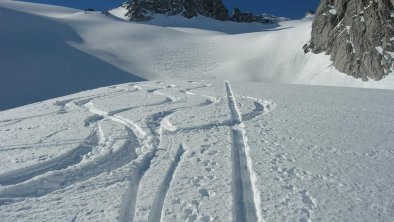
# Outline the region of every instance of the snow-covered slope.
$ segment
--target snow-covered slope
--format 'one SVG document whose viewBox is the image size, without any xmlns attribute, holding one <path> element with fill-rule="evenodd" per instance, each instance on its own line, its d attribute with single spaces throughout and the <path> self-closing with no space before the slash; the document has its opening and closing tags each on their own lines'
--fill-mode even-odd
<svg viewBox="0 0 394 222">
<path fill-rule="evenodd" d="M 288 83 L 367 87 L 393 88 L 393 76 L 378 82 L 362 82 L 335 71 L 326 55 L 303 54 L 302 46 L 308 41 L 312 18 L 283 22 L 276 26 L 222 22 L 200 17 L 189 20 L 179 17 L 158 17 L 144 24 L 124 21 L 119 10 L 112 11 L 116 16 L 57 7 L 5 0 L 0 0 L 0 110 L 100 86 L 104 87 L 0 112 L 0 221 L 268 221 L 393 221 L 394 179 L 391 174 L 394 164 L 394 105 L 394 91 L 384 90 L 279 84 Z M 120 85 L 108 86 L 120 82 L 129 82 Z M 156 81 L 135 82 L 144 79 Z"/>
<path fill-rule="evenodd" d="M 1 6 L 6 4 L 1 0 L 0 5 L 0 84 L 0 110 L 10 108 L 69 94 L 112 84 L 144 80 L 115 66 L 75 48 L 70 44 L 84 41 L 73 28 L 58 19 L 38 16 L 17 11 Z M 56 7 L 40 7 L 36 10 L 42 10 L 52 16 L 67 16 L 82 13 L 75 10 Z M 18 7 L 25 4 L 17 3 Z M 30 6 L 26 10 L 31 10 Z M 19 10 L 24 9 L 22 6 Z"/>
<path fill-rule="evenodd" d="M 136 23 L 128 22 L 114 16 L 106 16 L 100 13 L 92 12 L 87 13 L 68 8 L 5 0 L 0 2 L 0 63 L 2 75 L 0 83 L 0 110 L 100 86 L 145 79 L 149 80 L 162 79 L 219 79 L 326 85 L 383 88 L 393 88 L 394 77 L 390 76 L 378 82 L 363 82 L 338 72 L 332 66 L 327 55 L 303 54 L 302 46 L 309 40 L 312 21 L 311 17 L 300 20 L 283 22 L 278 25 L 246 24 L 218 21 L 199 16 L 190 20 L 180 17 L 159 16 L 147 23 Z M 122 18 L 123 11 L 118 9 L 110 12 Z"/>
<path fill-rule="evenodd" d="M 394 191 L 392 172 L 394 165 L 393 135 L 394 107 L 394 92 L 387 90 L 368 90 L 331 87 L 201 81 L 166 81 L 123 84 L 84 92 L 1 112 L 0 123 L 0 221 L 310 221 L 392 221 L 394 217 L 393 203 Z"/>
</svg>

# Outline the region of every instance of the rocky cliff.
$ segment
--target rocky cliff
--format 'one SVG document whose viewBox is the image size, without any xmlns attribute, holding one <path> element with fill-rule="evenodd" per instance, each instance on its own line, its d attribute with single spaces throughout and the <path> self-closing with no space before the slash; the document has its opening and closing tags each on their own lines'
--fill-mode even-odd
<svg viewBox="0 0 394 222">
<path fill-rule="evenodd" d="M 322 0 L 317 11 L 315 20 L 312 27 L 312 36 L 309 44 L 304 46 L 305 53 L 310 50 L 314 53 L 319 53 L 324 52 L 330 55 L 334 65 L 338 70 L 353 76 L 356 78 L 361 78 L 365 81 L 369 79 L 380 80 L 393 71 L 394 53 L 394 17 L 393 4 L 394 0 Z"/>
<path fill-rule="evenodd" d="M 124 6 L 128 11 L 127 15 L 131 20 L 136 21 L 147 20 L 151 19 L 151 16 L 155 14 L 161 14 L 174 15 L 181 14 L 187 18 L 191 18 L 197 16 L 198 14 L 220 20 L 227 20 L 228 16 L 228 12 L 221 0 L 135 0 L 124 3 Z"/>
<path fill-rule="evenodd" d="M 156 14 L 177 15 L 181 15 L 187 18 L 192 18 L 200 15 L 224 21 L 226 20 L 249 23 L 253 22 L 266 23 L 275 23 L 284 20 L 284 18 L 282 18 L 265 14 L 259 15 L 253 15 L 252 13 L 242 12 L 237 8 L 235 8 L 232 16 L 229 16 L 228 11 L 221 0 L 134 0 L 124 3 L 123 5 L 127 10 L 126 16 L 132 21 L 146 21 L 151 19 Z"/>
</svg>

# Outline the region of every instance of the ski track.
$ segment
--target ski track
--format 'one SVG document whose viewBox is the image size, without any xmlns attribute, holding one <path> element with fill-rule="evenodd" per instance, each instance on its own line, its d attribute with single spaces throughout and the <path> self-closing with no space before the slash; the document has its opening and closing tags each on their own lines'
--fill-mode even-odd
<svg viewBox="0 0 394 222">
<path fill-rule="evenodd" d="M 150 131 L 149 133 L 142 129 L 139 125 L 128 119 L 118 115 L 113 115 L 110 113 L 99 109 L 95 107 L 93 102 L 89 101 L 83 105 L 92 113 L 97 115 L 101 115 L 111 120 L 119 123 L 123 125 L 128 129 L 132 131 L 137 137 L 138 141 L 140 141 L 140 148 L 145 148 L 147 151 L 139 158 L 132 162 L 132 167 L 129 182 L 128 188 L 124 198 L 122 202 L 120 213 L 120 221 L 133 221 L 135 210 L 136 202 L 139 190 L 140 182 L 144 174 L 150 167 L 151 162 L 155 156 L 161 139 L 158 139 L 158 134 L 154 135 L 153 127 L 149 127 Z M 157 116 L 151 117 L 155 120 Z M 158 116 L 161 114 L 156 114 Z M 148 127 L 150 125 L 147 123 Z"/>
<path fill-rule="evenodd" d="M 82 161 L 82 157 L 88 153 L 92 151 L 92 148 L 98 145 L 99 141 L 98 139 L 97 128 L 85 139 L 85 142 L 68 152 L 64 154 L 54 158 L 48 161 L 32 166 L 7 173 L 0 176 L 0 185 L 6 186 L 20 183 L 28 180 L 36 176 L 52 171 L 61 170 L 78 163 Z"/>
<path fill-rule="evenodd" d="M 127 128 L 133 131 L 139 139 L 144 140 L 145 137 L 147 133 L 137 124 L 130 120 L 118 115 L 113 115 L 109 114 L 109 112 L 101 110 L 95 107 L 94 103 L 90 102 L 87 103 L 83 105 L 92 113 L 101 116 L 103 116 L 115 122 L 117 122 L 123 125 Z"/>
<path fill-rule="evenodd" d="M 48 173 L 28 181 L 11 186 L 7 186 L 1 189 L 0 190 L 0 199 L 7 198 L 32 197 L 40 197 L 57 190 L 63 189 L 73 184 L 81 182 L 97 176 L 105 172 L 109 172 L 122 167 L 129 163 L 137 157 L 135 149 L 138 145 L 135 139 L 131 139 L 127 140 L 117 141 L 111 144 L 111 148 L 118 145 L 119 149 L 111 149 L 107 152 L 94 158 L 93 160 L 82 163 L 73 167 L 69 167 L 63 170 L 59 170 L 49 171 Z M 133 135 L 129 135 L 130 139 Z"/>
<path fill-rule="evenodd" d="M 137 136 L 138 141 L 140 141 L 140 148 L 145 148 L 147 151 L 139 158 L 132 162 L 132 166 L 128 188 L 122 201 L 119 220 L 122 221 L 133 221 L 135 214 L 140 183 L 143 176 L 150 167 L 151 162 L 154 158 L 160 146 L 161 129 L 160 121 L 168 115 L 172 114 L 176 110 L 163 111 L 153 114 L 146 119 L 145 123 L 149 129 L 149 133 L 144 130 L 137 124 L 132 121 L 117 114 L 123 112 L 131 110 L 139 107 L 132 107 L 108 112 L 96 108 L 92 100 L 95 98 L 89 98 L 75 104 L 77 105 L 86 107 L 92 114 L 93 112 L 95 118 L 90 119 L 100 120 L 106 118 L 123 125 Z M 174 102 L 176 98 L 160 93 L 158 90 L 165 88 L 155 88 L 156 89 L 146 90 L 146 92 L 154 94 L 158 96 L 162 96 L 166 97 L 166 100 L 162 102 L 146 105 L 146 107 L 163 105 Z M 134 88 L 139 86 L 132 85 Z M 138 90 L 135 91 L 141 90 L 141 86 Z M 172 87 L 165 87 L 170 88 Z"/>
<path fill-rule="evenodd" d="M 152 114 L 145 119 L 145 123 L 149 130 L 149 134 L 151 139 L 150 144 L 151 148 L 144 156 L 141 162 L 136 165 L 136 169 L 132 172 L 128 189 L 122 202 L 119 221 L 132 221 L 135 217 L 140 183 L 146 171 L 149 170 L 151 163 L 160 147 L 161 138 L 163 135 L 163 131 L 170 131 L 164 126 L 163 122 L 166 121 L 169 116 L 175 112 L 193 107 L 194 106 L 188 106 L 186 107 L 180 107 L 162 111 Z M 157 196 L 152 206 L 148 220 L 151 221 L 157 221 L 157 219 L 161 217 L 161 210 L 162 210 L 166 194 L 169 188 L 172 176 L 174 173 L 176 167 L 183 152 L 183 146 L 181 145 L 169 170 L 166 176 L 163 180 L 163 184 L 159 188 L 156 194 Z M 151 90 L 148 93 L 153 93 L 159 96 L 164 96 L 171 99 L 171 103 L 177 99 L 173 99 L 169 96 L 162 93 L 158 93 L 158 90 L 163 89 L 163 88 Z"/>
<path fill-rule="evenodd" d="M 135 168 L 132 172 L 130 176 L 128 188 L 123 200 L 121 206 L 119 221 L 125 222 L 132 221 L 134 217 L 135 211 L 136 202 L 140 184 L 141 179 L 144 174 L 150 167 L 151 161 L 155 157 L 156 149 L 152 149 L 147 153 L 142 156 L 144 157 L 137 162 L 133 163 Z"/>
<path fill-rule="evenodd" d="M 242 115 L 237 106 L 235 97 L 231 88 L 230 83 L 226 81 L 225 84 L 228 100 L 228 104 L 234 125 L 231 130 L 231 134 L 233 146 L 232 150 L 233 162 L 233 180 L 232 184 L 233 188 L 233 206 L 234 220 L 238 222 L 248 221 L 253 222 L 253 221 L 262 222 L 261 215 L 259 210 L 260 204 L 260 196 L 253 181 L 255 182 L 251 159 L 249 153 L 249 148 L 247 144 L 247 140 L 246 133 L 244 129 L 244 123 L 242 120 Z"/>
<path fill-rule="evenodd" d="M 82 166 L 71 167 L 64 170 L 55 171 L 51 171 L 47 174 L 13 186 L 4 187 L 4 188 L 0 190 L 0 199 L 5 198 L 32 197 L 40 197 L 55 191 L 63 189 L 72 185 L 89 179 L 97 176 L 102 173 L 111 171 L 119 168 L 127 164 L 137 157 L 134 151 L 136 144 L 132 141 L 124 141 L 118 145 L 120 146 L 115 153 L 109 152 L 93 160 L 81 165 Z"/>
<path fill-rule="evenodd" d="M 100 126 L 95 127 L 92 134 L 88 136 L 84 143 L 66 154 L 57 157 L 49 161 L 32 166 L 28 168 L 5 174 L 0 177 L 0 185 L 7 185 L 0 189 L 0 198 L 3 204 L 13 203 L 24 200 L 23 197 L 40 197 L 57 190 L 65 188 L 73 184 L 87 180 L 104 172 L 108 172 L 124 166 L 137 158 L 135 148 L 139 146 L 134 143 L 139 141 L 132 128 L 141 136 L 145 132 L 132 122 L 118 117 L 112 117 L 112 119 L 125 125 L 130 138 L 122 141 L 115 141 L 110 145 L 109 152 L 99 156 L 92 160 L 85 163 L 81 163 L 86 154 L 90 153 L 93 148 L 102 144 L 103 136 Z M 85 106 L 95 115 L 88 117 L 85 121 L 85 127 L 103 119 L 107 112 L 96 109 L 91 101 L 96 98 L 100 98 L 103 96 L 94 96 L 78 100 L 81 98 L 59 101 L 54 104 L 62 107 L 71 106 L 75 104 L 77 108 Z M 120 146 L 113 153 L 112 151 L 113 146 Z"/>
<path fill-rule="evenodd" d="M 185 151 L 183 146 L 185 145 L 181 144 L 178 149 L 175 155 L 174 159 L 169 168 L 162 182 L 152 205 L 148 219 L 149 222 L 160 222 L 164 203 L 168 191 L 172 180 L 173 180 L 174 175 L 180 161 Z"/>
<path fill-rule="evenodd" d="M 6 205 L 22 201 L 30 197 L 37 198 L 97 176 L 105 172 L 109 172 L 125 166 L 129 167 L 128 186 L 121 203 L 119 221 L 133 221 L 138 213 L 139 205 L 140 185 L 146 172 L 151 169 L 151 164 L 161 146 L 162 136 L 174 137 L 181 134 L 185 135 L 197 130 L 202 131 L 225 126 L 231 127 L 233 166 L 232 184 L 234 221 L 262 221 L 261 217 L 259 193 L 254 186 L 255 180 L 243 121 L 251 120 L 270 111 L 274 104 L 257 98 L 236 95 L 242 98 L 253 101 L 255 108 L 246 114 L 242 114 L 239 110 L 229 82 L 225 82 L 227 96 L 210 96 L 208 92 L 194 91 L 203 88 L 210 87 L 211 85 L 194 82 L 190 83 L 201 85 L 177 90 L 177 85 L 169 85 L 160 87 L 156 85 L 128 84 L 131 90 L 119 86 L 109 87 L 117 90 L 115 91 L 56 101 L 53 105 L 58 106 L 59 110 L 55 112 L 59 115 L 75 110 L 85 110 L 92 114 L 84 119 L 84 126 L 92 129 L 90 134 L 79 146 L 64 154 L 45 162 L 19 170 L 0 175 L 0 205 Z M 187 112 L 189 109 L 219 104 L 223 101 L 227 100 L 231 118 L 223 121 L 211 121 L 205 124 L 187 127 L 174 127 L 170 120 L 170 116 L 181 111 Z M 165 201 L 172 182 L 175 178 L 179 163 L 183 161 L 185 150 L 184 146 L 181 142 L 176 152 L 158 187 L 146 219 L 150 222 L 161 221 Z M 144 86 L 150 87 L 145 92 L 154 96 L 165 97 L 163 101 L 108 111 L 102 110 L 96 107 L 93 100 L 107 98 L 137 91 L 142 91 Z M 105 119 L 122 125 L 128 136 L 124 138 L 106 138 L 99 124 Z M 144 107 L 156 107 L 158 111 L 138 120 L 141 125 L 119 114 L 121 113 Z M 207 100 L 193 105 L 189 101 L 189 97 L 197 97 L 204 98 Z M 88 157 L 92 150 L 97 148 L 107 150 L 97 155 Z M 1 122 L 22 121 L 27 118 L 11 119 Z M 175 94 L 159 92 L 165 89 L 174 90 Z M 54 131 L 49 137 L 59 133 Z M 160 85 L 164 83 L 155 82 Z"/>
<path fill-rule="evenodd" d="M 133 221 L 136 212 L 136 208 L 139 191 L 140 183 L 145 173 L 150 167 L 151 163 L 160 147 L 162 132 L 160 121 L 166 117 L 174 112 L 172 109 L 168 111 L 162 111 L 151 115 L 145 120 L 145 124 L 146 124 L 149 130 L 148 134 L 145 133 L 146 138 L 145 145 L 147 146 L 148 150 L 143 156 L 141 160 L 135 163 L 136 169 L 132 170 L 127 191 L 121 205 L 120 216 L 119 221 Z"/>
</svg>

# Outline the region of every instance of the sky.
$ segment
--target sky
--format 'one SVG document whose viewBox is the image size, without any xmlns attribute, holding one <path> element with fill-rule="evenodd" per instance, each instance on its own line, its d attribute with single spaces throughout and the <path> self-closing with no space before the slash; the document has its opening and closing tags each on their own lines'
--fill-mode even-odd
<svg viewBox="0 0 394 222">
<path fill-rule="evenodd" d="M 316 10 L 320 0 L 222 0 L 231 14 L 233 8 L 237 7 L 241 9 L 241 11 L 247 11 L 255 13 L 267 13 L 279 16 L 295 19 L 304 17 L 307 10 Z M 83 9 L 90 8 L 94 8 L 100 10 L 111 8 L 115 8 L 127 0 L 23 0 L 25 1 L 49 4 L 65 6 L 75 8 Z"/>
</svg>

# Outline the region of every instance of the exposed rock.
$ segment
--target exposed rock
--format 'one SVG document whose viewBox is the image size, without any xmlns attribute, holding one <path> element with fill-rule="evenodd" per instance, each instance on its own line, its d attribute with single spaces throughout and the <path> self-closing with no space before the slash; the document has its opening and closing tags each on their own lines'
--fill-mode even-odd
<svg viewBox="0 0 394 222">
<path fill-rule="evenodd" d="M 394 53 L 394 21 L 393 0 L 322 0 L 318 8 L 315 20 L 312 29 L 312 37 L 309 44 L 303 48 L 305 52 L 311 51 L 315 53 L 319 53 L 324 52 L 330 55 L 334 65 L 338 70 L 353 76 L 356 78 L 361 78 L 365 81 L 369 79 L 379 80 L 393 71 Z"/>
<path fill-rule="evenodd" d="M 126 15 L 133 21 L 142 21 L 151 19 L 153 14 L 159 14 L 176 15 L 182 13 L 183 17 L 190 18 L 200 15 L 213 18 L 219 20 L 228 20 L 228 12 L 221 0 L 132 0 L 134 1 L 127 2 L 123 5 L 128 11 Z"/>
<path fill-rule="evenodd" d="M 228 11 L 221 0 L 134 0 L 124 3 L 123 7 L 128 11 L 126 15 L 132 21 L 144 21 L 152 19 L 154 14 L 165 14 L 170 16 L 179 14 L 187 18 L 192 18 L 200 15 L 224 21 L 226 20 L 230 20 L 238 22 L 250 23 L 254 22 L 265 23 L 277 23 L 286 19 L 266 14 L 258 15 L 253 15 L 252 13 L 242 12 L 237 8 L 234 9 L 233 17 L 228 16 Z"/>
<path fill-rule="evenodd" d="M 97 11 L 95 9 L 91 8 L 87 8 L 83 10 L 86 12 L 92 12 Z"/>
<path fill-rule="evenodd" d="M 316 14 L 316 12 L 312 10 L 307 10 L 306 14 L 304 15 L 308 16 L 312 16 Z"/>
<path fill-rule="evenodd" d="M 232 17 L 231 18 L 232 21 L 244 23 L 252 23 L 254 22 L 266 24 L 269 23 L 275 23 L 286 20 L 285 18 L 282 18 L 266 14 L 256 15 L 253 14 L 249 12 L 241 12 L 239 8 L 234 8 Z"/>
</svg>

